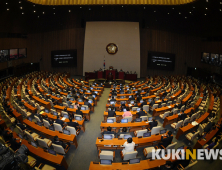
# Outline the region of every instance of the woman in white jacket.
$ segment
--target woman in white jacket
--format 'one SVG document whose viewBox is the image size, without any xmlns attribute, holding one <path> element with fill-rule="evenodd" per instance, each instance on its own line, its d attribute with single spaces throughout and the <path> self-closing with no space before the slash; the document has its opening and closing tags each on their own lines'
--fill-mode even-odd
<svg viewBox="0 0 222 170">
<path fill-rule="evenodd" d="M 133 138 L 128 138 L 127 141 L 122 145 L 125 147 L 122 151 L 123 155 L 128 152 L 133 152 L 134 150 L 135 144 L 132 139 Z"/>
</svg>

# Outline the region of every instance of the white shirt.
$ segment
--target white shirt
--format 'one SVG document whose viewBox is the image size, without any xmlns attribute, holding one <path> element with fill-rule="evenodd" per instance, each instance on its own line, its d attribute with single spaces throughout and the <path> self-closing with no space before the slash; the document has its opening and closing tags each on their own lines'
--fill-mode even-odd
<svg viewBox="0 0 222 170">
<path fill-rule="evenodd" d="M 123 154 L 123 155 L 128 152 L 133 152 L 134 151 L 135 143 L 134 142 L 130 143 L 127 143 L 127 140 L 123 145 L 125 148 L 122 150 Z"/>
</svg>

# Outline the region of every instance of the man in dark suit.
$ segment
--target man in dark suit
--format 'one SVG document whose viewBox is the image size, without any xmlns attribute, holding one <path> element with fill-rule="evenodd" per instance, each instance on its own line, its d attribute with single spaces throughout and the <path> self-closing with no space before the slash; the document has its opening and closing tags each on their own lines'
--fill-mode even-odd
<svg viewBox="0 0 222 170">
<path fill-rule="evenodd" d="M 25 128 L 27 127 L 23 124 L 18 121 L 20 120 L 16 120 L 15 122 L 15 126 L 16 125 L 22 129 L 23 130 L 27 129 Z"/>
<path fill-rule="evenodd" d="M 208 133 L 208 131 L 209 133 L 214 126 L 215 126 L 215 122 L 209 122 L 204 129 L 204 132 Z"/>
<path fill-rule="evenodd" d="M 61 119 L 60 121 L 60 116 L 58 115 L 56 120 L 55 123 L 60 124 L 63 128 L 64 124 L 64 123 Z"/>
<path fill-rule="evenodd" d="M 83 118 L 83 114 L 81 110 L 81 107 L 78 107 L 77 111 L 76 109 L 76 114 L 81 115 Z"/>
<path fill-rule="evenodd" d="M 115 117 L 116 115 L 116 114 L 113 107 L 112 106 L 110 111 L 108 111 L 108 117 Z"/>
<path fill-rule="evenodd" d="M 125 127 L 123 127 L 121 133 L 120 131 L 119 136 L 122 134 L 127 135 L 131 135 L 129 134 L 131 133 L 127 132 L 127 128 Z"/>
<path fill-rule="evenodd" d="M 162 135 L 161 138 L 161 142 L 157 145 L 159 145 L 159 147 L 163 148 L 161 146 L 162 144 L 165 148 L 169 145 L 170 145 L 173 139 L 172 132 L 170 131 L 166 134 L 168 135 Z"/>
<path fill-rule="evenodd" d="M 111 101 L 115 101 L 116 103 L 116 100 L 113 95 L 111 99 L 109 100 Z"/>
<path fill-rule="evenodd" d="M 112 130 L 111 132 L 112 128 L 110 127 L 111 126 L 107 127 L 107 131 L 105 131 L 104 130 L 103 135 L 106 134 L 115 134 Z"/>
<path fill-rule="evenodd" d="M 158 124 L 158 123 L 154 117 L 152 120 L 153 121 L 148 124 L 150 125 L 149 129 L 152 130 L 152 128 L 157 126 Z"/>
<path fill-rule="evenodd" d="M 66 144 L 61 141 L 60 142 L 58 136 L 55 136 L 53 140 L 52 139 L 52 143 L 56 144 L 57 145 L 61 145 L 64 149 L 68 146 L 66 145 L 70 146 L 70 143 L 68 143 Z"/>
<path fill-rule="evenodd" d="M 141 95 L 137 95 L 137 100 L 139 103 L 142 98 Z"/>
<path fill-rule="evenodd" d="M 143 107 L 143 105 L 147 105 L 147 101 L 146 103 L 145 98 L 141 104 L 141 107 Z"/>
<path fill-rule="evenodd" d="M 180 120 L 185 120 L 187 117 L 188 116 L 184 113 L 183 113 L 179 115 Z"/>
<path fill-rule="evenodd" d="M 137 114 L 140 119 L 141 116 L 145 116 L 146 115 L 145 112 L 144 112 L 142 107 L 141 107 L 139 112 Z"/>
<path fill-rule="evenodd" d="M 153 98 L 152 97 L 150 104 L 151 108 L 155 103 L 155 102 Z"/>
<path fill-rule="evenodd" d="M 73 122 L 71 117 L 69 120 L 71 122 L 67 122 L 67 125 L 73 127 L 77 130 L 80 129 L 78 130 L 82 129 L 80 128 L 78 123 L 77 122 Z"/>
<path fill-rule="evenodd" d="M 88 99 L 86 99 L 84 103 L 84 105 L 87 105 L 89 107 L 93 106 L 88 102 Z"/>
</svg>

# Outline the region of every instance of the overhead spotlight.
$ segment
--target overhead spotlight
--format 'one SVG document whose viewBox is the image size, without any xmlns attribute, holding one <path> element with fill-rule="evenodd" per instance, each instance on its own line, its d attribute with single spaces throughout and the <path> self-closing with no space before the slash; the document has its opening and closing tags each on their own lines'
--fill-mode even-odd
<svg viewBox="0 0 222 170">
<path fill-rule="evenodd" d="M 206 10 L 208 9 L 207 7 Z"/>
<path fill-rule="evenodd" d="M 103 6 L 102 5 L 102 7 L 103 7 Z"/>
<path fill-rule="evenodd" d="M 123 6 L 122 5 L 122 7 L 123 7 Z"/>
<path fill-rule="evenodd" d="M 34 13 L 36 12 L 35 10 Z"/>
<path fill-rule="evenodd" d="M 146 9 L 146 7 L 143 8 Z"/>
<path fill-rule="evenodd" d="M 18 2 L 21 3 L 21 1 Z"/>
<path fill-rule="evenodd" d="M 43 14 L 45 14 L 44 11 Z"/>
<path fill-rule="evenodd" d="M 81 6 L 80 8 L 82 8 Z"/>
<path fill-rule="evenodd" d="M 205 15 L 207 15 L 206 13 Z"/>
<path fill-rule="evenodd" d="M 222 2 L 219 3 L 222 4 Z"/>
<path fill-rule="evenodd" d="M 184 18 L 187 19 L 187 17 Z"/>
<path fill-rule="evenodd" d="M 19 8 L 22 9 L 22 7 Z"/>
<path fill-rule="evenodd" d="M 24 14 L 24 12 L 21 13 Z"/>
<path fill-rule="evenodd" d="M 195 8 L 194 6 L 193 8 Z"/>
<path fill-rule="evenodd" d="M 221 8 L 220 11 L 222 11 Z"/>
<path fill-rule="evenodd" d="M 208 0 L 205 1 L 208 2 Z"/>
<path fill-rule="evenodd" d="M 168 14 L 169 14 L 169 13 L 168 12 Z"/>
<path fill-rule="evenodd" d="M 68 11 L 71 12 L 71 10 Z"/>
<path fill-rule="evenodd" d="M 8 8 L 7 11 L 9 10 Z"/>
<path fill-rule="evenodd" d="M 7 2 L 6 5 L 8 4 Z"/>
<path fill-rule="evenodd" d="M 196 71 L 196 68 L 195 69 Z"/>
<path fill-rule="evenodd" d="M 173 7 L 172 9 L 174 9 Z"/>
<path fill-rule="evenodd" d="M 181 14 L 180 11 L 179 14 Z"/>
<path fill-rule="evenodd" d="M 55 16 L 55 13 L 54 14 Z"/>
<path fill-rule="evenodd" d="M 190 12 L 189 12 L 190 14 L 192 13 Z"/>
<path fill-rule="evenodd" d="M 55 9 L 54 7 L 53 9 Z"/>
<path fill-rule="evenodd" d="M 33 5 L 34 7 L 36 6 L 34 5 Z"/>
<path fill-rule="evenodd" d="M 91 10 L 91 8 L 88 9 Z"/>
<path fill-rule="evenodd" d="M 38 17 L 39 19 L 39 16 Z"/>
<path fill-rule="evenodd" d="M 156 12 L 155 10 L 154 12 Z"/>
</svg>

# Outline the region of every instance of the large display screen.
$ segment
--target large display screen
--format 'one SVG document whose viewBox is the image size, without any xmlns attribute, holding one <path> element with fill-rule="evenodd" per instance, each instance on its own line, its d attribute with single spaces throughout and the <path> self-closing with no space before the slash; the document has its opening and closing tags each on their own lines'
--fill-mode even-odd
<svg viewBox="0 0 222 170">
<path fill-rule="evenodd" d="M 148 68 L 156 69 L 167 70 L 173 71 L 175 66 L 175 54 L 170 53 L 154 52 L 148 52 L 148 56 L 147 65 Z"/>
<path fill-rule="evenodd" d="M 60 50 L 56 51 L 51 51 L 51 61 L 52 67 L 77 67 L 77 50 Z"/>
</svg>

